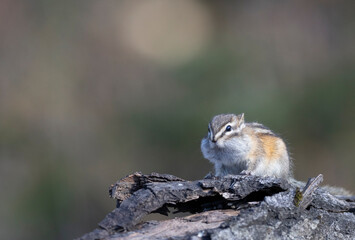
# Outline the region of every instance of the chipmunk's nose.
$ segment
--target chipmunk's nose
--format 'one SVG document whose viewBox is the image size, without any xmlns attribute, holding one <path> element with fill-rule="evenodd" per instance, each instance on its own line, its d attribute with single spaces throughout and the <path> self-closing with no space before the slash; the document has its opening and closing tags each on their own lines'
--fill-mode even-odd
<svg viewBox="0 0 355 240">
<path fill-rule="evenodd" d="M 211 141 L 214 143 L 216 143 L 216 141 L 215 137 L 212 137 Z"/>
</svg>

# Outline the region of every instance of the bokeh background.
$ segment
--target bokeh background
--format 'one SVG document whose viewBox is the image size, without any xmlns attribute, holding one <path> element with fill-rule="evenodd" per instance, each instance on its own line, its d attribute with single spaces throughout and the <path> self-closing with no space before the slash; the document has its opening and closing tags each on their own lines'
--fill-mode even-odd
<svg viewBox="0 0 355 240">
<path fill-rule="evenodd" d="M 323 172 L 327 184 L 343 186 L 355 192 L 355 130 L 354 126 L 355 112 L 355 24 L 354 3 L 350 1 L 242 1 L 167 1 L 161 0 L 139 1 L 57 1 L 39 0 L 25 1 L 1 0 L 0 8 L 0 239 L 72 239 L 92 230 L 105 215 L 115 207 L 115 202 L 108 197 L 108 189 L 111 183 L 135 171 L 169 173 L 187 179 L 199 179 L 212 169 L 212 165 L 201 157 L 199 141 L 207 132 L 207 123 L 213 115 L 226 112 L 245 113 L 246 121 L 257 121 L 263 123 L 285 138 L 294 161 L 296 178 L 303 180 Z"/>
</svg>

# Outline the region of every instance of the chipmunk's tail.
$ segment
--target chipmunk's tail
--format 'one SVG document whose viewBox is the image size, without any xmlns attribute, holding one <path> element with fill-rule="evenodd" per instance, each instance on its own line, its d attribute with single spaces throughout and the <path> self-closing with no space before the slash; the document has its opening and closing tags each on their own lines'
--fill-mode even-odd
<svg viewBox="0 0 355 240">
<path fill-rule="evenodd" d="M 349 197 L 354 196 L 354 194 L 347 190 L 341 187 L 330 186 L 329 185 L 325 185 L 320 187 L 320 189 L 322 189 L 337 197 Z M 302 189 L 305 187 L 306 183 L 301 181 L 299 181 L 293 178 L 290 178 L 289 181 L 290 184 L 301 189 Z"/>
</svg>

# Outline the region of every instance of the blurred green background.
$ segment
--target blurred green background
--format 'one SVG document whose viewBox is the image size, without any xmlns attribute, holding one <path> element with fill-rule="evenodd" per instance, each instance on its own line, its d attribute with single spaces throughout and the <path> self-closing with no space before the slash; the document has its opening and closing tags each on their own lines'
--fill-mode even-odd
<svg viewBox="0 0 355 240">
<path fill-rule="evenodd" d="M 301 180 L 323 173 L 327 184 L 343 186 L 355 192 L 355 126 L 355 14 L 353 1 L 266 1 L 140 1 L 51 1 L 39 0 L 27 1 L 1 0 L 0 7 L 0 186 L 1 193 L 0 216 L 0 239 L 71 239 L 93 230 L 104 216 L 115 207 L 115 202 L 107 196 L 109 186 L 120 178 L 135 171 L 169 173 L 188 179 L 199 179 L 213 168 L 200 154 L 200 140 L 207 132 L 207 124 L 212 116 L 219 113 L 245 113 L 246 121 L 257 121 L 263 123 L 285 138 L 295 164 L 295 177 Z"/>
</svg>

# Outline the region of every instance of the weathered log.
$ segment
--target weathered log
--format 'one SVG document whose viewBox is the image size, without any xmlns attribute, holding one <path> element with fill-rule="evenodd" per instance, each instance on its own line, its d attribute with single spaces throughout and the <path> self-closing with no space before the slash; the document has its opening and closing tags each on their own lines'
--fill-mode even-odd
<svg viewBox="0 0 355 240">
<path fill-rule="evenodd" d="M 117 200 L 117 207 L 100 222 L 98 228 L 79 239 L 222 239 L 287 239 L 291 238 L 304 239 L 316 239 L 320 238 L 333 239 L 355 239 L 355 204 L 348 197 L 348 201 L 339 199 L 331 195 L 323 189 L 317 189 L 307 196 L 307 204 L 297 208 L 295 198 L 298 190 L 293 184 L 281 179 L 269 177 L 264 178 L 255 176 L 243 175 L 225 177 L 221 178 L 213 177 L 195 181 L 187 181 L 171 175 L 153 173 L 149 175 L 134 173 L 120 180 L 110 188 L 110 196 Z M 188 212 L 192 215 L 167 220 L 142 222 L 142 218 L 152 213 L 168 214 L 172 208 L 176 212 Z"/>
</svg>

